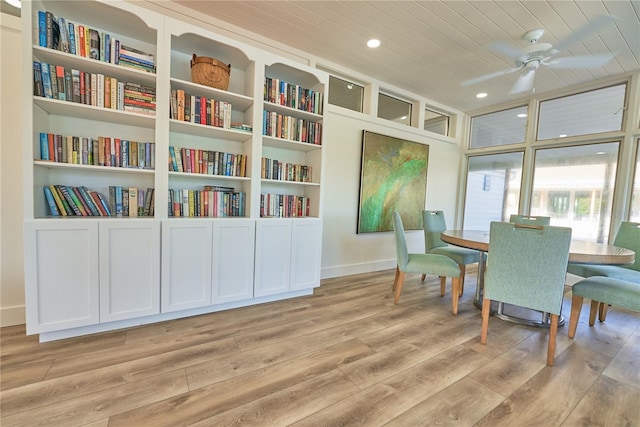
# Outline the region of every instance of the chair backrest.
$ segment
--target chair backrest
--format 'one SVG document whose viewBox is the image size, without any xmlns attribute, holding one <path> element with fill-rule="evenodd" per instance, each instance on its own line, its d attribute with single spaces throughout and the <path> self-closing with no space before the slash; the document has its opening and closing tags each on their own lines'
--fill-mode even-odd
<svg viewBox="0 0 640 427">
<path fill-rule="evenodd" d="M 571 238 L 571 227 L 532 226 L 501 222 L 491 222 L 490 229 L 489 256 L 490 261 L 485 282 L 485 298 L 554 314 L 560 314 Z"/>
<path fill-rule="evenodd" d="M 408 252 L 405 234 L 403 225 L 402 220 L 400 216 L 397 211 L 393 211 L 393 223 L 395 236 L 395 240 L 397 260 L 397 264 L 399 269 L 403 272 L 408 262 Z"/>
<path fill-rule="evenodd" d="M 433 248 L 448 246 L 448 245 L 440 239 L 440 233 L 446 230 L 446 223 L 443 211 L 423 210 L 423 226 L 425 241 L 425 253 L 429 253 Z"/>
<path fill-rule="evenodd" d="M 631 264 L 620 265 L 623 267 L 635 270 L 640 272 L 640 223 L 630 222 L 622 222 L 619 228 L 614 241 L 614 246 L 630 249 L 635 252 L 635 262 Z"/>
<path fill-rule="evenodd" d="M 512 214 L 510 217 L 509 222 L 517 224 L 537 225 L 541 225 L 546 226 L 550 225 L 550 217 L 546 216 L 536 216 L 522 215 Z"/>
</svg>

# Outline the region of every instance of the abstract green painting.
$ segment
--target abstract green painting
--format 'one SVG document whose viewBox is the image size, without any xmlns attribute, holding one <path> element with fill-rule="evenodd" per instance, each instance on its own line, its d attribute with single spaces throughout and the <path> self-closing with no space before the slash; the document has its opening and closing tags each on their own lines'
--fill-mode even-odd
<svg viewBox="0 0 640 427">
<path fill-rule="evenodd" d="M 429 146 L 411 141 L 370 132 L 363 130 L 361 175 L 357 233 L 393 231 L 392 212 L 396 209 L 401 216 L 406 230 L 422 229 L 422 212 L 425 206 Z"/>
</svg>

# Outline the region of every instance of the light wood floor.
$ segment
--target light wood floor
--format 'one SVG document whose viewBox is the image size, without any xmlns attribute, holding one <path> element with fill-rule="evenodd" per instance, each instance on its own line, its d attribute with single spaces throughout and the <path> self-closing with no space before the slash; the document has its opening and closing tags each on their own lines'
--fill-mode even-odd
<svg viewBox="0 0 640 427">
<path fill-rule="evenodd" d="M 480 346 L 481 315 L 471 301 L 475 286 L 475 273 L 469 272 L 458 315 L 452 316 L 450 288 L 442 299 L 435 276 L 421 284 L 418 275 L 408 276 L 399 305 L 393 306 L 391 288 L 393 270 L 325 280 L 312 296 L 39 345 L 35 336 L 26 337 L 23 326 L 1 328 L 1 426 L 14 426 L 258 426 L 424 426 L 428 425 L 489 426 L 640 426 L 640 315 L 611 309 L 605 323 L 587 326 L 588 302 L 584 306 L 575 341 L 567 338 L 566 326 L 559 330 L 555 367 L 545 367 L 547 331 L 491 319 L 487 346 Z M 564 313 L 569 313 L 570 298 L 565 297 Z"/>
</svg>

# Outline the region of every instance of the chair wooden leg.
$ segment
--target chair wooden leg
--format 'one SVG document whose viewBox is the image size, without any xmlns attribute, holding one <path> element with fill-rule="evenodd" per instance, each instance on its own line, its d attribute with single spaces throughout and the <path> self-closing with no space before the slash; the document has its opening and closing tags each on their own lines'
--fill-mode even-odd
<svg viewBox="0 0 640 427">
<path fill-rule="evenodd" d="M 568 335 L 570 338 L 574 338 L 579 318 L 583 303 L 583 297 L 574 294 L 572 298 L 570 319 L 568 331 Z"/>
<path fill-rule="evenodd" d="M 547 359 L 547 365 L 551 367 L 554 365 L 555 352 L 556 346 L 557 330 L 558 328 L 559 316 L 555 314 L 551 314 L 551 322 L 549 334 L 548 350 Z"/>
<path fill-rule="evenodd" d="M 600 322 L 604 322 L 605 321 L 609 305 L 603 302 L 601 302 L 599 306 L 598 318 Z"/>
<path fill-rule="evenodd" d="M 490 306 L 491 300 L 484 298 L 482 306 L 482 325 L 481 340 L 481 344 L 485 345 L 487 340 L 488 326 L 489 317 L 490 313 Z"/>
<path fill-rule="evenodd" d="M 459 291 L 461 284 L 460 286 L 460 281 L 461 281 L 460 277 L 452 277 L 452 313 L 457 316 L 458 311 L 458 307 L 460 291 Z"/>
<path fill-rule="evenodd" d="M 589 325 L 592 326 L 595 324 L 596 314 L 598 310 L 599 302 L 594 300 L 591 301 L 589 320 Z"/>
<path fill-rule="evenodd" d="M 394 300 L 394 304 L 397 304 L 401 293 L 404 279 L 405 273 L 399 270 L 398 274 L 398 278 L 395 291 Z"/>
<path fill-rule="evenodd" d="M 426 274 L 422 274 L 421 279 L 421 281 L 424 281 L 426 277 Z"/>
<path fill-rule="evenodd" d="M 395 292 L 397 285 L 399 275 L 400 271 L 398 266 L 397 265 L 396 270 L 394 280 L 392 287 L 392 291 L 394 291 Z"/>
<path fill-rule="evenodd" d="M 441 296 L 442 298 L 445 294 L 446 276 L 440 276 L 440 284 Z"/>
<path fill-rule="evenodd" d="M 460 290 L 459 295 L 462 296 L 464 291 L 465 270 L 465 265 L 463 264 L 459 264 L 460 272 L 460 279 L 461 277 L 460 284 Z"/>
</svg>

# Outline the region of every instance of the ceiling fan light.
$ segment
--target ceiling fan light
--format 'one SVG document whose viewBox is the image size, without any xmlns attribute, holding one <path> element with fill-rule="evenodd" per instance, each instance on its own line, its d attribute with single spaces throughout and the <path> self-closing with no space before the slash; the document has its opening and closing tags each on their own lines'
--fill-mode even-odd
<svg viewBox="0 0 640 427">
<path fill-rule="evenodd" d="M 484 98 L 488 96 L 488 94 L 483 92 L 476 94 L 476 97 L 479 98 Z"/>
</svg>

